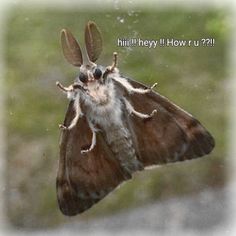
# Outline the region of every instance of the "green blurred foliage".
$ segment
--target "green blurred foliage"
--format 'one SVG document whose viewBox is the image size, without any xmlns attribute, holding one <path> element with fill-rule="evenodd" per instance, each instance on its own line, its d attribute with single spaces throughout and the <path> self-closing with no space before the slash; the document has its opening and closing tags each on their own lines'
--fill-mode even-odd
<svg viewBox="0 0 236 236">
<path fill-rule="evenodd" d="M 214 10 L 199 11 L 182 10 L 177 8 L 164 11 L 136 9 L 109 11 L 111 10 L 81 11 L 51 10 L 19 7 L 10 11 L 8 15 L 5 56 L 7 68 L 6 80 L 5 84 L 7 93 L 7 108 L 6 115 L 8 134 L 8 177 L 8 188 L 6 193 L 8 201 L 8 216 L 15 227 L 40 227 L 53 225 L 73 220 L 64 216 L 58 211 L 55 188 L 55 182 L 59 150 L 58 145 L 60 132 L 57 125 L 63 121 L 65 112 L 68 102 L 56 87 L 54 83 L 58 80 L 64 84 L 70 84 L 79 71 L 67 63 L 62 56 L 59 39 L 61 28 L 68 28 L 75 34 L 83 49 L 84 43 L 84 26 L 89 19 L 95 21 L 102 31 L 104 42 L 104 50 L 97 64 L 110 65 L 112 58 L 112 52 L 116 50 L 119 54 L 119 66 L 121 73 L 150 85 L 158 81 L 157 91 L 166 96 L 198 118 L 210 131 L 216 139 L 216 148 L 210 156 L 194 161 L 170 165 L 136 174 L 134 178 L 106 198 L 86 213 L 73 219 L 81 220 L 98 215 L 114 213 L 119 210 L 126 209 L 155 201 L 162 198 L 197 192 L 204 188 L 220 186 L 226 182 L 226 143 L 228 119 L 227 114 L 228 107 L 227 80 L 227 46 L 229 30 L 226 12 Z M 117 47 L 117 38 L 140 38 L 148 39 L 170 38 L 200 40 L 204 38 L 215 38 L 215 47 L 159 47 L 152 49 L 136 47 L 131 48 Z"/>
</svg>

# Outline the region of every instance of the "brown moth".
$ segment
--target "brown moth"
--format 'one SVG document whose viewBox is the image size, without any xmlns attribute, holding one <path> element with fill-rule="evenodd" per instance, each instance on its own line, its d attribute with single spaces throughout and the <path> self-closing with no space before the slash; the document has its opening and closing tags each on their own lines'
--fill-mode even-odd
<svg viewBox="0 0 236 236">
<path fill-rule="evenodd" d="M 134 80 L 122 76 L 117 68 L 117 53 L 113 54 L 113 62 L 111 66 L 105 67 L 95 64 L 102 51 L 102 38 L 99 30 L 94 22 L 88 22 L 85 28 L 85 42 L 88 58 L 88 63 L 83 63 L 83 58 L 79 44 L 69 30 L 63 29 L 61 33 L 61 41 L 64 56 L 70 64 L 79 67 L 80 73 L 73 84 L 68 87 L 63 86 L 57 81 L 57 86 L 66 93 L 70 101 L 63 124 L 61 125 L 60 154 L 59 168 L 57 176 L 57 196 L 60 209 L 64 215 L 72 216 L 84 212 L 103 198 L 123 182 L 131 178 L 133 173 L 144 169 L 152 165 L 158 165 L 197 158 L 210 153 L 214 146 L 214 140 L 210 133 L 191 115 L 168 100 L 153 90 L 155 84 L 150 88 Z"/>
</svg>

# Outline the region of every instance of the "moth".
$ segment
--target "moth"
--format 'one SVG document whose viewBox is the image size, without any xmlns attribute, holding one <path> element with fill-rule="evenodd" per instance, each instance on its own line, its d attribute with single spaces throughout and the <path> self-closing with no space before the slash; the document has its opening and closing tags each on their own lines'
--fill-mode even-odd
<svg viewBox="0 0 236 236">
<path fill-rule="evenodd" d="M 65 87 L 57 81 L 57 86 L 68 96 L 69 103 L 63 124 L 59 125 L 61 129 L 60 146 L 60 156 L 56 184 L 58 201 L 61 212 L 66 215 L 71 216 L 84 212 L 102 199 L 123 182 L 132 178 L 133 173 L 141 171 L 150 166 L 198 158 L 210 153 L 215 145 L 213 137 L 194 117 L 158 93 L 153 90 L 156 84 L 150 88 L 132 79 L 122 76 L 117 67 L 117 53 L 113 53 L 113 61 L 111 66 L 104 67 L 95 63 L 101 54 L 102 48 L 102 39 L 100 31 L 94 22 L 89 21 L 85 28 L 85 44 L 88 58 L 87 63 L 83 61 L 81 49 L 73 34 L 67 29 L 61 30 L 61 43 L 64 56 L 68 62 L 79 69 L 79 74 L 71 86 Z"/>
</svg>

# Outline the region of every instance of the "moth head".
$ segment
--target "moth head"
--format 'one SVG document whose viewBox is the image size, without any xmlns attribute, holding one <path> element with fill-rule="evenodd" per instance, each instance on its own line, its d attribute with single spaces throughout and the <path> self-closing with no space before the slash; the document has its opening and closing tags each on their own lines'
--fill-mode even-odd
<svg viewBox="0 0 236 236">
<path fill-rule="evenodd" d="M 80 72 L 77 81 L 79 81 L 86 85 L 96 81 L 103 82 L 109 73 L 113 71 L 116 65 L 116 59 L 114 60 L 113 65 L 106 68 L 99 66 L 95 63 L 99 57 L 102 51 L 102 37 L 100 31 L 94 22 L 90 21 L 86 24 L 85 31 L 85 42 L 87 57 L 88 61 L 84 63 L 82 53 L 79 44 L 71 32 L 67 29 L 63 29 L 61 32 L 61 40 L 62 48 L 64 56 L 69 63 L 75 66 L 80 68 Z"/>
<path fill-rule="evenodd" d="M 98 66 L 95 64 L 92 66 L 87 66 L 89 65 L 83 66 L 83 64 L 80 68 L 80 72 L 78 78 L 77 76 L 77 80 L 81 82 L 86 85 L 89 83 L 92 83 L 97 82 L 102 83 L 103 81 L 103 75 L 105 71 L 103 67 L 102 66 Z"/>
</svg>

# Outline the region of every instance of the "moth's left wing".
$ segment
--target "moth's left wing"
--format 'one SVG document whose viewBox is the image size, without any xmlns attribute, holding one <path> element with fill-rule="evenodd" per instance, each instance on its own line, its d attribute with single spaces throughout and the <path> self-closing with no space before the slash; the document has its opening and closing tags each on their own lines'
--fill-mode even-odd
<svg viewBox="0 0 236 236">
<path fill-rule="evenodd" d="M 150 120 L 144 121 L 134 116 L 130 116 L 130 128 L 133 134 L 134 141 L 138 158 L 142 162 L 144 166 L 148 166 L 156 164 L 162 164 L 171 162 L 182 161 L 200 157 L 211 152 L 215 145 L 214 140 L 210 133 L 202 126 L 200 122 L 187 112 L 177 106 L 166 98 L 155 91 L 150 91 L 152 92 L 144 94 L 134 93 L 129 94 L 127 91 L 124 95 L 138 112 L 149 114 L 155 109 L 157 110 L 157 114 Z M 128 78 L 122 78 L 131 84 L 133 87 L 138 88 L 147 89 L 146 86 L 138 82 Z"/>
<path fill-rule="evenodd" d="M 89 146 L 92 139 L 92 134 L 87 121 L 83 115 L 78 121 L 75 127 L 69 130 L 62 130 L 60 144 L 60 155 L 59 166 L 57 176 L 57 196 L 60 209 L 63 214 L 71 216 L 81 213 L 88 209 L 103 198 L 123 181 L 132 177 L 123 172 L 119 162 L 114 157 L 103 137 L 100 133 L 97 136 L 97 142 L 95 148 L 87 154 L 81 154 L 81 150 Z M 73 107 L 73 101 L 71 101 L 66 114 L 64 124 L 67 128 L 75 115 Z"/>
</svg>

